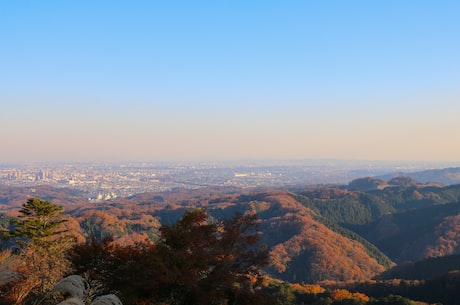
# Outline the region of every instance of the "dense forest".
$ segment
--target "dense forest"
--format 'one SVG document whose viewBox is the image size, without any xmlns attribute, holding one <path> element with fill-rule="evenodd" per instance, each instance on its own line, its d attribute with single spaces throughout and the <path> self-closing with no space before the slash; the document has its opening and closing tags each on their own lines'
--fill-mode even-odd
<svg viewBox="0 0 460 305">
<path fill-rule="evenodd" d="M 116 294 L 124 304 L 252 304 L 264 302 L 287 304 L 409 304 L 410 299 L 428 303 L 459 304 L 460 297 L 456 291 L 460 288 L 460 261 L 456 255 L 460 253 L 460 185 L 445 186 L 433 184 L 422 184 L 406 177 L 398 177 L 388 181 L 372 178 L 359 179 L 346 186 L 332 186 L 241 189 L 237 188 L 206 188 L 195 190 L 178 190 L 162 193 L 145 193 L 126 198 L 90 204 L 81 192 L 44 186 L 29 188 L 0 187 L 1 225 L 3 234 L 0 276 L 1 293 L 4 304 L 56 304 L 57 299 L 49 300 L 50 291 L 62 278 L 76 274 L 83 276 L 93 288 L 82 304 L 89 304 L 99 294 Z M 36 210 L 45 203 L 52 208 L 48 231 L 36 234 L 37 224 L 27 222 L 39 217 Z M 53 270 L 38 276 L 35 270 L 44 270 L 44 264 Z M 38 262 L 45 256 L 58 259 Z"/>
</svg>

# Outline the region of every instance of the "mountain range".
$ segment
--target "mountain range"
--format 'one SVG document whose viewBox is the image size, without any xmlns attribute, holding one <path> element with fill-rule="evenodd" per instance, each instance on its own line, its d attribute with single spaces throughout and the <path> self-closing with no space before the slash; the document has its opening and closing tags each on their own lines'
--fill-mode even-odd
<svg viewBox="0 0 460 305">
<path fill-rule="evenodd" d="M 247 189 L 232 187 L 212 187 L 193 190 L 180 189 L 161 193 L 144 193 L 125 198 L 97 203 L 87 201 L 84 193 L 70 189 L 45 186 L 12 188 L 0 185 L 0 211 L 3 215 L 0 224 L 7 228 L 9 217 L 14 217 L 23 203 L 30 197 L 38 197 L 62 205 L 70 221 L 66 224 L 83 241 L 91 236 L 97 238 L 113 236 L 119 244 L 128 244 L 148 238 L 154 240 L 158 237 L 158 230 L 162 223 L 170 224 L 178 220 L 184 212 L 197 207 L 205 208 L 214 219 L 231 218 L 236 213 L 257 212 L 262 241 L 270 248 L 270 264 L 266 270 L 272 277 L 292 282 L 313 283 L 323 281 L 362 281 L 386 276 L 423 265 L 420 261 L 460 254 L 460 185 L 420 182 L 412 177 L 402 176 L 384 180 L 380 178 L 362 178 L 340 186 L 316 186 L 270 187 Z M 456 266 L 451 263 L 441 263 L 441 265 Z M 447 266 L 446 272 L 453 268 Z"/>
</svg>

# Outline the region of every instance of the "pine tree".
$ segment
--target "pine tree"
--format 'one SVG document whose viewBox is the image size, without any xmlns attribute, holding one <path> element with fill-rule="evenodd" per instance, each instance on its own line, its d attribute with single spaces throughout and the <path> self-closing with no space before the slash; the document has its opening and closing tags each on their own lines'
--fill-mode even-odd
<svg viewBox="0 0 460 305">
<path fill-rule="evenodd" d="M 74 240 L 67 230 L 63 229 L 63 226 L 66 221 L 62 207 L 37 198 L 31 198 L 23 206 L 19 212 L 19 218 L 13 221 L 14 228 L 10 233 L 10 237 L 14 238 L 17 242 L 18 248 L 18 253 L 16 254 L 17 266 L 15 271 L 21 275 L 21 280 L 17 282 L 11 287 L 10 294 L 11 300 L 18 304 L 23 303 L 25 299 L 30 298 L 36 299 L 43 295 L 53 287 L 65 274 L 69 269 L 69 263 L 64 254 Z"/>
<path fill-rule="evenodd" d="M 11 233 L 12 236 L 29 241 L 43 243 L 51 240 L 66 232 L 65 230 L 61 230 L 62 224 L 67 221 L 63 217 L 63 208 L 47 201 L 42 200 L 38 198 L 30 198 L 19 212 L 20 214 L 19 219 L 14 221 L 14 229 Z"/>
</svg>

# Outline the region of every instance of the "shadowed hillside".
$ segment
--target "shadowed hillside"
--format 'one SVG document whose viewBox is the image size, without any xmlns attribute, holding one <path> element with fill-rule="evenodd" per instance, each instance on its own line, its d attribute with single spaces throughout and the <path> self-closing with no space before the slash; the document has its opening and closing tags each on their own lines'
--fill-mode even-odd
<svg viewBox="0 0 460 305">
<path fill-rule="evenodd" d="M 396 262 L 415 261 L 431 257 L 435 257 L 456 254 L 460 254 L 460 203 L 451 203 L 449 204 L 437 205 L 429 207 L 396 214 L 386 215 L 374 223 L 368 226 L 363 234 L 367 239 L 373 243 Z"/>
</svg>

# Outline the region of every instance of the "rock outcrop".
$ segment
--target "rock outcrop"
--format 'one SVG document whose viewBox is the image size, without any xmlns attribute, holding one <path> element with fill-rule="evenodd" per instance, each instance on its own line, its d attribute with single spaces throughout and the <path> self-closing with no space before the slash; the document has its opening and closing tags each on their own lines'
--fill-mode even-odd
<svg viewBox="0 0 460 305">
<path fill-rule="evenodd" d="M 88 296 L 90 290 L 90 286 L 88 282 L 82 277 L 78 275 L 70 275 L 57 283 L 54 288 L 50 291 L 49 298 L 58 301 L 57 305 L 123 305 L 119 298 L 113 294 L 104 295 L 96 297 L 92 302 Z"/>
</svg>

